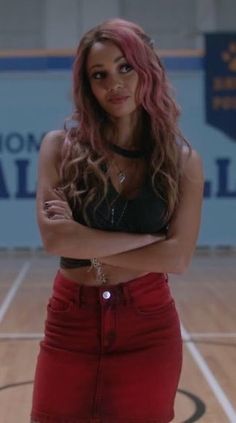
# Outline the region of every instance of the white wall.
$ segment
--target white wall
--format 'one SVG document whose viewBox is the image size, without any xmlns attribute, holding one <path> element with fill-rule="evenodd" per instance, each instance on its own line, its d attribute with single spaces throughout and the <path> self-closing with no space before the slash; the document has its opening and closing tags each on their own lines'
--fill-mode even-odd
<svg viewBox="0 0 236 423">
<path fill-rule="evenodd" d="M 44 20 L 44 13 L 46 0 L 4 0 L 0 0 L 0 49 L 19 49 L 42 48 L 43 44 L 43 37 L 42 24 Z"/>
<path fill-rule="evenodd" d="M 219 30 L 224 31 L 236 31 L 236 1 L 234 0 L 217 0 L 218 7 L 217 8 L 217 26 Z"/>
<path fill-rule="evenodd" d="M 144 26 L 146 30 L 154 39 L 160 48 L 166 48 L 170 49 L 175 48 L 195 48 L 194 42 L 195 20 L 195 0 L 179 0 L 175 1 L 171 0 L 146 0 L 122 0 L 122 15 L 127 18 L 135 21 Z"/>
<path fill-rule="evenodd" d="M 195 48 L 202 47 L 202 35 L 203 31 L 220 30 L 226 30 L 236 31 L 236 0 L 230 0 L 19 0 L 0 0 L 0 50 L 13 49 L 64 48 L 74 48 L 84 31 L 107 18 L 118 16 L 136 21 L 154 38 L 160 49 L 185 48 Z"/>
</svg>

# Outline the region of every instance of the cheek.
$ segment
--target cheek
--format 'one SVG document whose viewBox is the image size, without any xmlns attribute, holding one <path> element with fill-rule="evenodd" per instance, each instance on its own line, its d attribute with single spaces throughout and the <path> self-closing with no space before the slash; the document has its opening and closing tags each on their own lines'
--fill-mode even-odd
<svg viewBox="0 0 236 423">
<path fill-rule="evenodd" d="M 136 75 L 132 77 L 129 82 L 130 88 L 134 95 L 135 94 L 136 96 L 138 85 L 138 76 Z"/>
<path fill-rule="evenodd" d="M 137 74 L 136 73 L 136 78 L 134 78 L 133 83 L 133 90 L 135 98 L 136 104 L 139 105 L 140 105 L 141 101 L 140 96 L 140 80 Z"/>
<path fill-rule="evenodd" d="M 95 84 L 91 84 L 91 90 L 96 99 L 100 102 L 103 100 L 104 94 L 104 90 L 99 85 Z"/>
<path fill-rule="evenodd" d="M 132 90 L 135 102 L 137 105 L 139 102 L 139 97 L 140 97 L 139 95 L 138 80 L 134 81 L 133 80 L 132 89 Z"/>
<path fill-rule="evenodd" d="M 92 84 L 91 83 L 90 87 L 93 94 L 97 99 L 98 93 L 98 91 L 96 85 Z"/>
</svg>

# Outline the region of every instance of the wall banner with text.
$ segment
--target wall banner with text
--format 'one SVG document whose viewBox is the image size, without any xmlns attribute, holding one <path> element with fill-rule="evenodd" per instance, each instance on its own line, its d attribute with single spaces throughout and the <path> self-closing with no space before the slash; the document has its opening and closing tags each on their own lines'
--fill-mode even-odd
<svg viewBox="0 0 236 423">
<path fill-rule="evenodd" d="M 236 121 L 235 117 L 236 109 L 236 32 L 232 33 L 210 33 L 205 35 L 206 52 L 205 61 L 205 87 L 206 109 L 206 117 L 207 123 L 219 129 L 229 136 L 232 140 L 236 141 Z"/>
</svg>

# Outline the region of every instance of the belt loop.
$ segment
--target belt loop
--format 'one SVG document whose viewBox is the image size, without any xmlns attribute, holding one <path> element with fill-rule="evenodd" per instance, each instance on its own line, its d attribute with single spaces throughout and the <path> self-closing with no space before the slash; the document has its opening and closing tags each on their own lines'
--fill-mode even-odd
<svg viewBox="0 0 236 423">
<path fill-rule="evenodd" d="M 116 297 L 116 302 L 117 304 L 121 304 L 123 301 L 123 297 L 122 286 L 121 288 L 120 284 L 116 284 L 118 285 L 114 288 L 116 288 L 114 291 L 115 299 Z"/>
<path fill-rule="evenodd" d="M 78 285 L 76 293 L 76 302 L 79 308 L 81 307 L 82 303 L 82 285 Z"/>
<path fill-rule="evenodd" d="M 132 303 L 132 297 L 128 286 L 124 283 L 122 285 L 123 294 L 124 292 L 125 303 L 128 305 Z"/>
</svg>

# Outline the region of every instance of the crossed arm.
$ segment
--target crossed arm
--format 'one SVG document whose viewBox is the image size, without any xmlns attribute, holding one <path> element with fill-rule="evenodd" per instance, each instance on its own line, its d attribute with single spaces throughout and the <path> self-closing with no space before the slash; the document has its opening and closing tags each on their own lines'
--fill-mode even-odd
<svg viewBox="0 0 236 423">
<path fill-rule="evenodd" d="M 193 150 L 190 157 L 185 160 L 184 170 L 181 181 L 181 198 L 177 209 L 169 225 L 167 237 L 147 234 L 132 234 L 103 231 L 90 228 L 74 221 L 71 216 L 71 212 L 67 203 L 54 189 L 58 184 L 59 178 L 58 167 L 59 163 L 59 153 L 63 140 L 63 135 L 54 130 L 46 136 L 42 144 L 40 153 L 37 198 L 37 211 L 39 227 L 44 245 L 47 251 L 55 255 L 61 255 L 73 258 L 90 258 L 97 257 L 103 263 L 124 268 L 150 272 L 183 273 L 190 261 L 194 251 L 199 230 L 203 189 L 203 173 L 201 160 L 198 154 Z M 47 208 L 45 211 L 45 202 L 47 202 Z"/>
<path fill-rule="evenodd" d="M 198 235 L 200 224 L 204 182 L 201 159 L 194 150 L 191 156 L 185 166 L 185 170 L 181 180 L 181 198 L 177 209 L 170 222 L 167 237 L 163 240 L 135 250 L 106 257 L 102 257 L 101 262 L 112 265 L 124 267 L 131 269 L 144 270 L 172 273 L 181 273 L 185 271 L 193 255 Z"/>
</svg>

